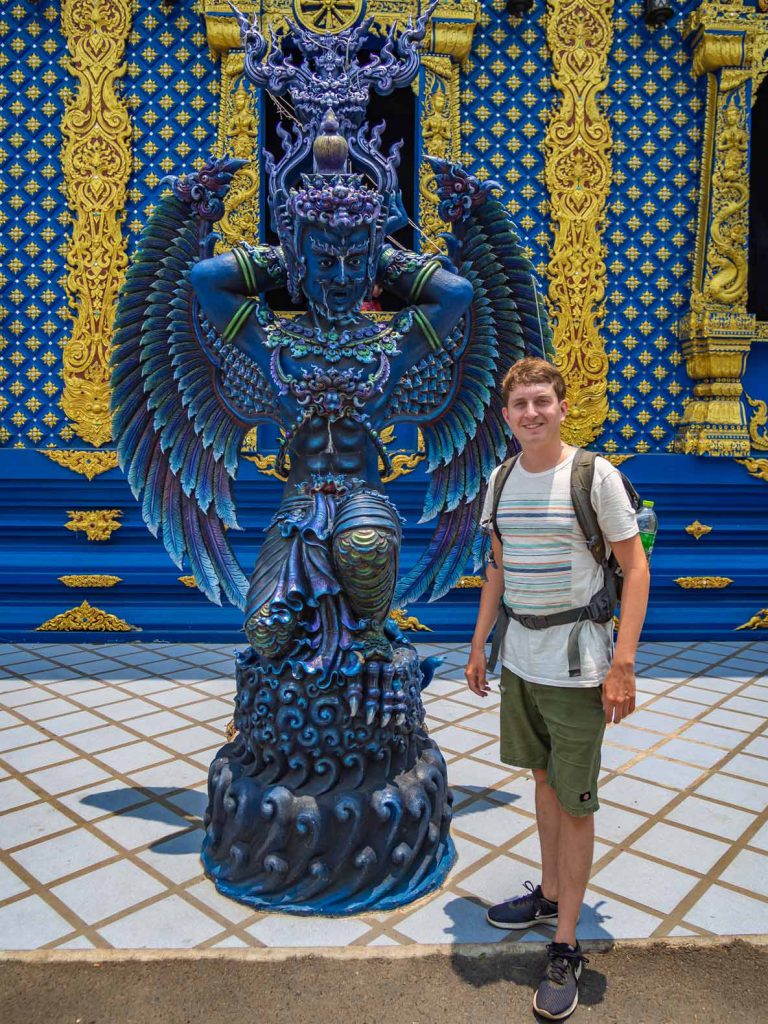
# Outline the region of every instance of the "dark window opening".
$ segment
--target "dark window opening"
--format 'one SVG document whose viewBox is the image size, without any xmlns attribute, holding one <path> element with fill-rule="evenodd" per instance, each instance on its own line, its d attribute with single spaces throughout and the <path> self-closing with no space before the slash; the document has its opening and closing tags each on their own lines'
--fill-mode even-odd
<svg viewBox="0 0 768 1024">
<path fill-rule="evenodd" d="M 749 186 L 750 190 L 749 207 L 749 240 L 748 295 L 747 310 L 762 321 L 768 321 L 768 78 L 761 85 L 752 111 L 751 124 Z"/>
</svg>

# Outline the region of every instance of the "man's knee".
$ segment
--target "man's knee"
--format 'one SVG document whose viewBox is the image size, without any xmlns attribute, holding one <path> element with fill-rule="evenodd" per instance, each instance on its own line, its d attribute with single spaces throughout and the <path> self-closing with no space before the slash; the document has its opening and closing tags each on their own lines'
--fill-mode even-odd
<svg viewBox="0 0 768 1024">
<path fill-rule="evenodd" d="M 546 769 L 532 769 L 534 779 L 537 786 L 549 786 L 548 779 L 548 774 Z"/>
</svg>

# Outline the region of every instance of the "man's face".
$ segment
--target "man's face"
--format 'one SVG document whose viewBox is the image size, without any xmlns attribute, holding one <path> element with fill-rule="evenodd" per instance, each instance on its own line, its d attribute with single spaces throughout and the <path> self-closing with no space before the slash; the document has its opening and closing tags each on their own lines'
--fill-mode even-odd
<svg viewBox="0 0 768 1024">
<path fill-rule="evenodd" d="M 517 386 L 510 392 L 506 406 L 503 411 L 504 419 L 523 448 L 545 446 L 560 438 L 560 427 L 566 415 L 568 406 L 566 400 L 559 401 L 552 384 L 531 384 Z"/>
<path fill-rule="evenodd" d="M 304 234 L 301 245 L 301 253 L 305 260 L 306 274 L 302 282 L 302 289 L 309 303 L 332 317 L 353 312 L 358 309 L 368 291 L 369 283 L 368 279 L 370 236 L 368 227 L 362 227 L 344 235 L 327 230 L 311 229 Z"/>
</svg>

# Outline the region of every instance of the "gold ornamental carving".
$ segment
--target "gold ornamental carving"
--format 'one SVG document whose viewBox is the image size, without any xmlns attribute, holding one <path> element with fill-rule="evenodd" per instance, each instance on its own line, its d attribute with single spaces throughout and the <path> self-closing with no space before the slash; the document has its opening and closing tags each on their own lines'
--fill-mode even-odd
<svg viewBox="0 0 768 1024">
<path fill-rule="evenodd" d="M 719 576 L 705 576 L 701 577 L 679 577 L 674 580 L 682 589 L 722 589 L 730 585 L 733 581 L 731 578 Z"/>
<path fill-rule="evenodd" d="M 448 57 L 423 55 L 420 76 L 421 118 L 420 126 L 423 152 L 431 156 L 450 160 L 457 158 L 460 144 L 460 121 L 459 66 Z M 444 247 L 438 236 L 447 229 L 438 212 L 437 187 L 435 175 L 426 160 L 422 160 L 419 169 L 419 242 L 421 250 L 427 252 Z"/>
<path fill-rule="evenodd" d="M 768 449 L 768 433 L 765 428 L 768 423 L 768 403 L 761 400 L 752 399 L 750 396 L 745 394 L 745 398 L 751 407 L 756 410 L 750 419 L 748 428 L 751 445 L 753 449 L 767 451 Z"/>
<path fill-rule="evenodd" d="M 458 582 L 455 585 L 454 589 L 469 589 L 482 588 L 485 581 L 482 576 L 474 575 L 466 575 L 459 578 Z"/>
<path fill-rule="evenodd" d="M 736 628 L 737 631 L 748 629 L 752 630 L 757 629 L 768 629 L 768 608 L 764 608 L 759 611 L 748 620 Z"/>
<path fill-rule="evenodd" d="M 185 587 L 192 589 L 197 589 L 197 582 L 194 575 L 184 575 L 177 578 Z"/>
<path fill-rule="evenodd" d="M 52 461 L 61 466 L 85 477 L 90 481 L 97 476 L 118 466 L 117 451 L 92 451 L 49 449 L 37 449 Z"/>
<path fill-rule="evenodd" d="M 82 574 L 78 575 L 65 575 L 58 578 L 64 585 L 70 588 L 109 588 L 114 587 L 117 583 L 122 582 L 122 578 L 114 575 L 97 575 Z"/>
<path fill-rule="evenodd" d="M 351 27 L 358 20 L 363 8 L 363 0 L 295 0 L 294 7 L 294 14 L 299 24 L 310 31 L 323 32 L 330 34 L 337 34 Z"/>
<path fill-rule="evenodd" d="M 83 601 L 80 606 L 71 609 L 53 617 L 37 627 L 35 631 L 97 632 L 118 632 L 141 631 L 139 627 L 130 624 L 117 616 L 90 605 L 88 601 Z"/>
<path fill-rule="evenodd" d="M 406 610 L 402 609 L 391 609 L 390 616 L 402 630 L 425 631 L 431 631 L 430 627 L 423 624 L 416 616 L 408 615 Z"/>
<path fill-rule="evenodd" d="M 61 21 L 70 56 L 67 66 L 80 83 L 76 97 L 67 104 L 62 120 L 62 162 L 67 202 L 75 217 L 68 247 L 66 289 L 74 321 L 72 332 L 64 347 L 62 407 L 78 437 L 97 448 L 111 439 L 109 360 L 115 304 L 127 263 L 126 245 L 122 229 L 131 164 L 131 127 L 127 105 L 116 93 L 115 83 L 127 70 L 122 60 L 134 7 L 132 0 L 62 0 Z"/>
<path fill-rule="evenodd" d="M 613 465 L 617 467 L 621 466 L 625 462 L 633 458 L 634 454 L 618 454 L 602 453 L 601 457 L 605 459 Z"/>
<path fill-rule="evenodd" d="M 697 520 L 685 527 L 685 532 L 694 537 L 697 541 L 711 532 L 713 528 L 711 526 L 704 524 Z"/>
<path fill-rule="evenodd" d="M 217 249 L 229 249 L 241 241 L 258 245 L 260 226 L 260 157 L 258 144 L 259 130 L 258 108 L 255 97 L 244 76 L 244 55 L 242 51 L 233 51 L 222 57 L 222 74 L 219 131 L 219 151 L 250 162 L 235 174 L 225 200 L 225 213 L 216 227 L 222 237 Z"/>
<path fill-rule="evenodd" d="M 117 520 L 123 514 L 121 510 L 115 509 L 101 509 L 97 510 L 67 511 L 70 521 L 65 524 L 65 528 L 72 531 L 83 531 L 89 541 L 96 541 L 101 542 L 109 540 L 112 533 L 119 529 L 121 525 Z"/>
<path fill-rule="evenodd" d="M 574 398 L 562 431 L 565 440 L 576 445 L 585 446 L 599 434 L 608 413 L 606 386 L 608 363 L 601 331 L 604 308 L 606 250 L 602 238 L 606 204 L 611 182 L 612 133 L 599 101 L 608 83 L 607 61 L 613 38 L 613 0 L 548 0 L 547 39 L 554 66 L 553 85 L 562 94 L 549 120 L 546 136 L 546 179 L 550 199 L 554 236 L 551 259 L 548 265 L 550 311 L 553 318 L 556 361 Z"/>
<path fill-rule="evenodd" d="M 748 459 L 736 459 L 735 461 L 744 466 L 750 474 L 758 479 L 768 482 L 768 458 L 758 459 L 746 458 Z"/>
</svg>

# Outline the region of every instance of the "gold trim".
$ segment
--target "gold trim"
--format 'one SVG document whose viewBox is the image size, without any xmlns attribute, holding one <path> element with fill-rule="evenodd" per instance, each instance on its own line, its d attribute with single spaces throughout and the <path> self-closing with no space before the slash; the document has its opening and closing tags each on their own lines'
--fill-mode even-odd
<svg viewBox="0 0 768 1024">
<path fill-rule="evenodd" d="M 437 236 L 448 228 L 440 217 L 435 175 L 426 160 L 426 155 L 448 159 L 457 159 L 460 147 L 460 104 L 459 65 L 449 57 L 424 54 L 419 77 L 421 149 L 423 156 L 419 169 L 418 185 L 419 195 L 419 225 L 423 233 L 418 239 L 422 251 L 435 251 L 436 246 L 444 251 L 445 245 Z"/>
<path fill-rule="evenodd" d="M 89 575 L 65 575 L 58 578 L 66 587 L 75 588 L 109 588 L 114 587 L 117 583 L 122 582 L 122 578 L 114 575 Z"/>
<path fill-rule="evenodd" d="M 65 524 L 65 528 L 74 532 L 79 531 L 85 532 L 88 540 L 101 542 L 109 540 L 111 534 L 122 526 L 116 520 L 124 514 L 118 509 L 101 509 L 97 510 L 67 511 L 70 521 Z"/>
<path fill-rule="evenodd" d="M 696 520 L 684 528 L 686 533 L 693 537 L 698 541 L 704 536 L 711 532 L 713 528 L 711 526 L 704 524 L 697 520 Z"/>
<path fill-rule="evenodd" d="M 388 616 L 393 619 L 401 630 L 432 631 L 429 627 L 420 622 L 416 616 L 408 615 L 406 611 L 402 609 L 392 609 Z"/>
<path fill-rule="evenodd" d="M 117 95 L 114 84 L 127 70 L 122 58 L 130 30 L 134 4 L 132 0 L 62 0 L 62 28 L 71 55 L 67 67 L 80 80 L 77 97 L 68 103 L 60 125 L 63 137 L 62 164 L 68 205 L 76 214 L 68 247 L 66 289 L 71 310 L 76 310 L 72 332 L 63 349 L 63 387 L 61 406 L 80 439 L 96 447 L 111 440 L 109 359 L 116 299 L 127 263 L 126 243 L 121 230 L 131 169 L 131 124 L 126 102 Z"/>
<path fill-rule="evenodd" d="M 97 632 L 116 632 L 141 631 L 140 627 L 132 625 L 117 616 L 90 605 L 88 601 L 84 600 L 81 605 L 59 614 L 53 617 L 37 627 L 35 631 Z"/>
<path fill-rule="evenodd" d="M 185 587 L 192 589 L 197 589 L 197 583 L 196 579 L 194 575 L 184 575 L 177 578 Z"/>
<path fill-rule="evenodd" d="M 550 280 L 548 299 L 553 319 L 556 362 L 565 379 L 573 402 L 563 428 L 563 439 L 574 445 L 585 446 L 599 435 L 609 410 L 606 392 L 608 361 L 601 329 L 605 311 L 606 249 L 602 239 L 606 205 L 611 183 L 612 132 L 599 100 L 608 83 L 608 60 L 613 38 L 613 0 L 548 0 L 547 39 L 554 66 L 553 85 L 562 94 L 549 119 L 545 141 L 546 162 L 545 175 L 551 204 L 554 239 L 547 271 Z"/>
<path fill-rule="evenodd" d="M 611 454 L 601 453 L 601 457 L 607 460 L 613 465 L 617 467 L 621 466 L 625 462 L 635 457 L 634 454 Z"/>
<path fill-rule="evenodd" d="M 759 611 L 744 623 L 739 626 L 735 627 L 737 631 L 747 629 L 768 629 L 768 608 L 764 608 Z"/>
<path fill-rule="evenodd" d="M 118 467 L 118 457 L 116 451 L 92 451 L 49 449 L 38 449 L 38 451 L 57 464 L 73 472 L 84 476 L 90 481 L 99 475 L 110 470 Z"/>
<path fill-rule="evenodd" d="M 461 576 L 456 584 L 455 583 L 454 589 L 469 589 L 482 588 L 485 582 L 482 576 L 473 575 Z"/>
<path fill-rule="evenodd" d="M 363 6 L 363 0 L 294 0 L 294 11 L 297 22 L 309 31 L 321 32 L 331 35 L 335 35 L 349 28 L 359 19 Z"/>
<path fill-rule="evenodd" d="M 239 50 L 226 53 L 222 58 L 218 146 L 220 154 L 230 153 L 236 157 L 249 160 L 248 164 L 235 174 L 225 200 L 225 214 L 216 226 L 222 237 L 216 251 L 228 250 L 242 240 L 257 245 L 260 235 L 260 172 L 261 160 L 259 150 L 259 108 L 255 97 L 244 78 L 244 52 Z"/>
<path fill-rule="evenodd" d="M 768 432 L 759 428 L 765 428 L 768 423 L 768 404 L 764 401 L 751 398 L 746 392 L 744 396 L 751 407 L 757 411 L 750 417 L 748 428 L 750 441 L 754 449 L 764 451 L 768 451 Z"/>
<path fill-rule="evenodd" d="M 768 482 L 768 459 L 756 459 L 748 458 L 746 459 L 736 459 L 735 461 L 744 466 L 750 474 L 758 479 Z"/>
<path fill-rule="evenodd" d="M 706 576 L 702 577 L 679 577 L 674 580 L 682 589 L 722 589 L 730 585 L 733 581 L 731 578 L 719 576 Z"/>
</svg>

